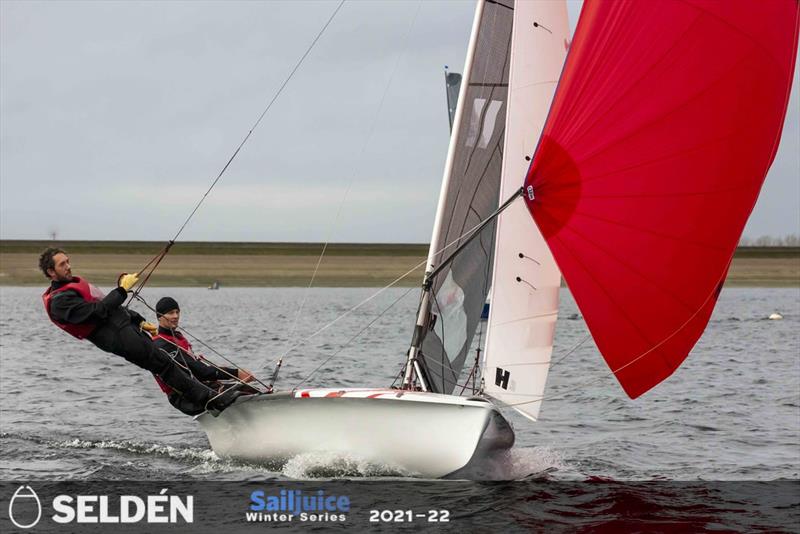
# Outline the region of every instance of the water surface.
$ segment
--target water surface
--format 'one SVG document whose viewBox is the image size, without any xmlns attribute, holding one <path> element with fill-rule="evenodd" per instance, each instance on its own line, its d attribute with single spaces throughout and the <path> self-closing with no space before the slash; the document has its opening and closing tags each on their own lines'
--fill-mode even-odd
<svg viewBox="0 0 800 534">
<path fill-rule="evenodd" d="M 541 474 L 553 480 L 569 480 L 602 477 L 618 480 L 768 480 L 800 478 L 800 289 L 782 289 L 724 289 L 708 329 L 686 362 L 670 379 L 634 402 L 625 396 L 590 340 L 552 368 L 539 423 L 533 423 L 513 413 L 508 415 L 517 432 L 517 445 L 486 477 L 517 479 Z M 294 458 L 279 471 L 221 460 L 213 454 L 202 431 L 192 420 L 171 408 L 150 375 L 120 359 L 69 337 L 46 320 L 37 288 L 1 287 L 0 298 L 0 478 L 221 479 L 305 478 L 343 476 L 381 477 L 380 466 L 366 465 L 357 459 L 313 455 Z M 302 344 L 287 357 L 277 383 L 282 389 L 296 385 L 324 360 L 341 350 L 305 382 L 311 386 L 340 387 L 387 386 L 393 381 L 407 350 L 418 294 L 414 289 L 348 346 L 347 341 L 407 290 L 388 290 L 310 340 L 306 337 L 374 293 L 376 289 L 227 288 L 217 291 L 193 288 L 154 288 L 144 295 L 151 303 L 167 293 L 180 301 L 186 329 L 235 362 L 269 376 L 277 356 L 293 344 Z M 554 362 L 586 336 L 586 328 L 568 291 L 563 292 Z M 783 320 L 767 320 L 772 312 L 781 312 Z M 299 304 L 307 298 L 297 321 Z"/>
</svg>

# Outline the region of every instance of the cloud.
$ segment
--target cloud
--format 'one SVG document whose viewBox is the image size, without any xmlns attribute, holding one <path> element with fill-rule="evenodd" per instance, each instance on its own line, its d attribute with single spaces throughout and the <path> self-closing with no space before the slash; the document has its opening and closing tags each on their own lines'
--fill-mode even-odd
<svg viewBox="0 0 800 534">
<path fill-rule="evenodd" d="M 165 236 L 182 221 L 234 151 L 335 6 L 329 2 L 4 2 L 0 2 L 0 238 L 43 238 L 53 227 L 70 239 L 150 239 Z M 426 1 L 418 2 L 348 2 L 225 174 L 185 234 L 193 239 L 318 240 L 345 185 L 353 182 L 338 240 L 428 241 L 447 148 L 448 132 L 442 66 L 461 71 L 473 16 L 473 2 Z M 796 232 L 800 201 L 797 152 L 800 117 L 796 80 L 782 146 L 747 230 L 758 235 Z M 570 15 L 577 15 L 581 2 L 569 1 Z"/>
</svg>

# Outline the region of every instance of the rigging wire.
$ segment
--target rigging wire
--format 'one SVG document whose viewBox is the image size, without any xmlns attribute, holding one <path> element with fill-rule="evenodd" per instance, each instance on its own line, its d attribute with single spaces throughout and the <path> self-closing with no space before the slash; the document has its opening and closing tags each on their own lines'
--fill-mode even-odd
<svg viewBox="0 0 800 534">
<path fill-rule="evenodd" d="M 263 118 L 278 98 L 313 48 L 321 37 L 343 5 L 346 0 L 341 0 L 336 8 L 297 62 L 289 74 L 260 115 L 222 169 L 217 177 L 197 204 L 191 213 L 172 240 L 174 242 L 183 230 L 213 188 L 222 176 Z"/>
<path fill-rule="evenodd" d="M 442 378 L 442 392 L 444 392 L 446 388 L 445 381 L 445 359 L 448 363 L 448 367 L 452 371 L 449 358 L 445 350 L 444 351 L 446 335 L 444 315 L 443 311 L 440 306 L 436 290 L 431 286 L 431 300 L 438 310 L 440 321 L 438 321 L 441 329 L 441 336 L 442 354 L 440 354 L 440 367 L 441 371 L 439 376 Z M 422 365 L 429 371 L 433 372 L 432 365 L 429 365 L 426 360 Z M 431 385 L 433 385 L 433 380 L 431 380 Z M 432 314 L 432 305 L 430 310 Z"/>
<path fill-rule="evenodd" d="M 225 164 L 172 239 L 168 241 L 164 248 L 139 271 L 140 274 L 145 273 L 143 278 L 137 284 L 132 296 L 137 297 L 150 277 L 171 248 L 210 193 L 222 177 L 247 141 L 293 77 L 299 68 L 331 23 L 344 4 L 345 0 L 341 0 L 336 8 L 302 55 L 253 125 Z M 128 304 L 134 299 L 132 297 Z"/>
<path fill-rule="evenodd" d="M 550 368 L 554 367 L 562 362 L 576 350 L 580 347 L 588 340 L 591 338 L 591 334 L 587 334 L 582 340 L 572 347 L 562 356 L 556 361 L 551 363 Z"/>
<path fill-rule="evenodd" d="M 572 354 L 588 340 L 592 337 L 588 333 L 583 339 L 572 347 L 555 362 L 542 362 L 543 365 L 549 363 L 549 367 L 552 368 L 561 363 Z M 435 376 L 442 378 L 443 383 L 447 383 L 456 387 L 462 386 L 461 394 L 469 384 L 469 380 L 475 370 L 474 366 L 473 369 L 464 384 L 460 384 L 457 380 L 454 381 L 445 377 L 434 368 L 427 369 Z M 503 403 L 509 406 L 514 406 L 536 402 L 542 400 L 537 398 L 538 399 L 512 404 Z M 532 394 L 529 396 L 540 396 Z"/>
<path fill-rule="evenodd" d="M 223 359 L 230 364 L 240 370 L 241 367 L 205 342 L 190 332 L 185 327 L 181 327 L 180 331 L 192 338 L 193 340 L 212 352 L 217 356 Z M 243 384 L 251 385 L 248 383 L 243 381 L 236 376 L 234 376 L 223 369 L 217 366 L 201 355 L 196 354 L 201 358 L 231 377 L 231 378 L 236 380 Z M 258 379 L 255 375 L 251 374 L 254 380 L 269 390 L 273 388 L 269 385 L 265 384 L 262 380 Z"/>
<path fill-rule="evenodd" d="M 717 283 L 704 301 L 686 321 L 666 337 L 626 363 L 612 370 L 612 376 L 616 374 L 650 354 L 672 338 L 696 317 L 706 306 L 713 296 L 717 295 L 717 288 L 721 287 L 727 272 L 723 271 Z M 505 404 L 511 407 L 537 402 L 541 402 L 546 399 L 550 399 L 562 397 L 574 390 L 606 379 L 608 375 L 602 375 L 580 383 L 566 391 L 549 395 L 542 395 L 536 399 L 517 403 Z"/>
<path fill-rule="evenodd" d="M 428 369 L 433 377 L 438 378 L 442 378 L 442 383 L 452 385 L 454 390 L 458 387 L 462 387 L 462 394 L 469 384 L 469 376 L 463 384 L 457 381 L 443 376 L 439 373 L 435 367 L 434 368 Z M 394 389 L 396 384 L 398 380 L 402 379 L 402 375 L 404 371 L 404 366 L 399 375 L 395 378 L 390 387 Z"/>
<path fill-rule="evenodd" d="M 531 400 L 511 403 L 501 403 L 505 406 L 513 408 L 519 406 L 538 402 L 542 402 L 545 400 L 550 400 L 565 396 L 574 391 L 582 388 L 588 385 L 607 379 L 608 375 L 602 375 L 575 385 L 562 392 L 556 392 L 549 394 L 533 395 L 535 394 L 527 395 L 536 398 Z"/>
<path fill-rule="evenodd" d="M 554 393 L 546 395 L 543 394 L 539 395 L 532 394 L 528 396 L 538 397 L 532 400 L 513 403 L 507 403 L 503 402 L 504 405 L 510 407 L 514 407 L 537 402 L 542 402 L 546 399 L 551 400 L 567 394 L 571 391 L 600 380 L 605 379 L 605 376 L 600 376 L 577 385 L 564 392 Z M 562 362 L 572 354 L 588 340 L 591 339 L 591 334 L 587 334 L 584 338 L 572 347 L 562 356 L 554 362 L 550 363 L 550 367 L 551 369 Z"/>
<path fill-rule="evenodd" d="M 413 290 L 418 288 L 415 287 L 410 287 L 401 295 L 371 321 L 343 344 L 339 349 L 322 362 L 304 378 L 292 388 L 292 392 L 295 390 L 301 385 L 308 380 L 324 365 L 339 354 L 364 332 L 368 329 L 393 307 L 409 294 Z"/>
<path fill-rule="evenodd" d="M 278 360 L 279 362 L 291 352 L 303 345 L 347 316 L 395 285 L 427 263 L 427 257 L 405 273 L 337 317 L 333 320 L 321 327 L 310 335 L 291 346 L 286 352 L 283 357 Z M 436 254 L 440 254 L 459 243 L 461 239 L 481 229 L 485 221 L 481 221 L 456 238 L 436 252 Z"/>
<path fill-rule="evenodd" d="M 399 277 L 343 313 L 308 336 L 291 346 L 286 352 L 283 357 L 285 358 L 289 353 L 305 344 L 315 337 L 358 309 L 384 292 L 395 285 L 408 276 L 416 271 L 425 264 L 427 260 L 423 260 Z"/>
<path fill-rule="evenodd" d="M 356 177 L 359 173 L 361 164 L 370 142 L 373 136 L 388 93 L 397 71 L 400 61 L 408 48 L 409 38 L 418 16 L 422 2 L 419 0 L 416 10 L 403 38 L 403 47 L 395 59 L 395 63 L 385 86 L 371 124 L 359 155 L 356 159 L 357 164 L 352 170 L 349 181 L 337 209 L 333 223 L 329 228 L 327 237 L 314 269 L 310 280 L 304 291 L 301 303 L 297 310 L 287 338 L 288 345 L 292 342 L 302 311 L 308 299 L 308 293 L 314 282 L 332 236 L 338 226 L 342 210 Z M 288 354 L 288 350 L 282 353 L 281 361 Z"/>
<path fill-rule="evenodd" d="M 473 382 L 472 391 L 474 395 L 477 390 L 477 384 L 480 371 L 480 361 L 483 343 L 483 334 L 484 324 L 488 322 L 488 318 L 482 321 L 483 310 L 482 308 L 477 331 L 478 336 L 475 360 L 465 383 L 459 395 L 463 394 L 471 378 Z M 491 262 L 487 262 L 486 265 L 483 294 L 489 295 L 489 282 L 492 277 L 492 273 L 490 268 Z M 493 236 L 491 244 L 493 249 L 496 237 Z M 488 343 L 488 335 L 487 340 Z"/>
<path fill-rule="evenodd" d="M 489 320 L 488 315 L 485 321 L 479 320 L 478 339 L 478 343 L 474 365 L 470 373 L 473 381 L 473 386 L 472 391 L 474 395 L 479 390 L 478 385 L 478 381 L 479 377 L 483 380 L 481 375 L 480 364 L 483 341 L 483 335 L 484 325 L 486 325 L 487 333 L 487 337 L 486 341 L 488 344 L 488 322 Z M 491 267 L 492 262 L 487 262 L 484 283 L 484 294 L 488 295 L 491 288 L 490 281 L 493 283 L 493 271 Z M 498 218 L 495 228 L 495 232 L 489 245 L 491 249 L 490 258 L 493 254 L 493 250 L 495 246 L 497 237 L 497 233 L 500 222 Z M 480 315 L 483 316 L 483 308 Z"/>
</svg>

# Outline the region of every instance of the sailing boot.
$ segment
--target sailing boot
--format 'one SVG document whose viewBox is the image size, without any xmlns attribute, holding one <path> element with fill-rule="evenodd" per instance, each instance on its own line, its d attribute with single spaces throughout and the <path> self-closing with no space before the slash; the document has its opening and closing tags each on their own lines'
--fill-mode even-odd
<svg viewBox="0 0 800 534">
<path fill-rule="evenodd" d="M 210 399 L 206 405 L 207 410 L 215 417 L 234 402 L 237 398 L 243 394 L 239 389 L 245 384 L 239 383 L 225 390 L 220 389 L 220 392 Z"/>
</svg>

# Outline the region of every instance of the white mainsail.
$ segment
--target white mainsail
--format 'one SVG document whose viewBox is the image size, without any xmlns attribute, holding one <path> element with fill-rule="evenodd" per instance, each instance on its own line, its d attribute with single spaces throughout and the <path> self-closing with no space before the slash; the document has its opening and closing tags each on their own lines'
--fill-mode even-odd
<svg viewBox="0 0 800 534">
<path fill-rule="evenodd" d="M 492 300 L 487 327 L 487 338 L 482 371 L 485 393 L 501 402 L 512 406 L 526 417 L 537 420 L 550 363 L 558 308 L 558 298 L 561 276 L 547 245 L 522 202 L 515 202 L 499 216 L 495 241 Z M 507 199 L 518 190 L 525 176 L 546 118 L 565 58 L 568 45 L 569 29 L 566 6 L 564 0 L 541 0 L 534 2 L 517 2 L 515 6 L 511 53 L 510 77 L 500 198 Z"/>
</svg>

